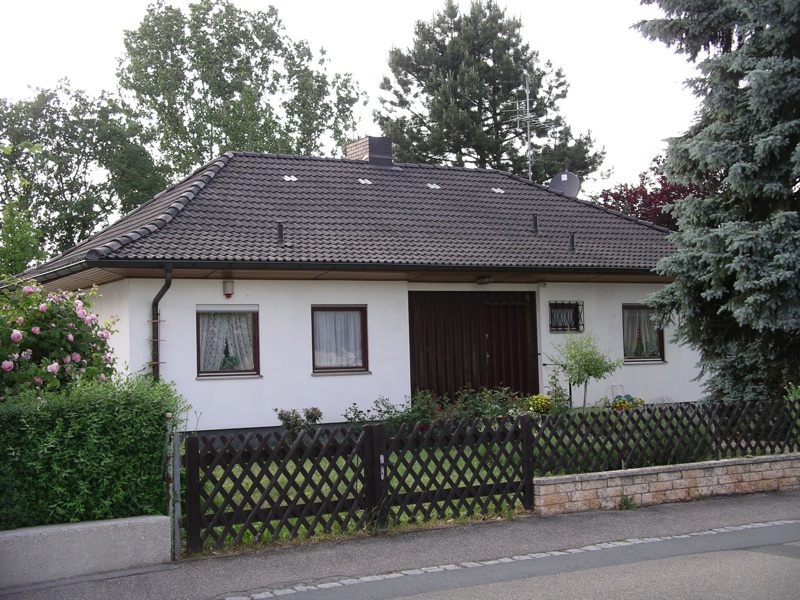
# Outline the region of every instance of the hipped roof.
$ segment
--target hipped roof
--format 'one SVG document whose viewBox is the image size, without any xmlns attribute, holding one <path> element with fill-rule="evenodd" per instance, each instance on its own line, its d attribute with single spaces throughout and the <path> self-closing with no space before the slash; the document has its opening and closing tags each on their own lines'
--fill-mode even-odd
<svg viewBox="0 0 800 600">
<path fill-rule="evenodd" d="M 404 271 L 408 279 L 434 272 L 536 273 L 547 273 L 650 274 L 658 260 L 674 251 L 667 230 L 591 203 L 566 196 L 502 171 L 397 163 L 381 166 L 362 160 L 315 158 L 283 155 L 227 152 L 73 249 L 27 273 L 42 281 L 52 281 L 92 269 L 103 269 L 119 278 L 131 269 L 163 268 L 167 263 L 187 274 L 197 270 L 234 272 L 275 270 Z"/>
</svg>

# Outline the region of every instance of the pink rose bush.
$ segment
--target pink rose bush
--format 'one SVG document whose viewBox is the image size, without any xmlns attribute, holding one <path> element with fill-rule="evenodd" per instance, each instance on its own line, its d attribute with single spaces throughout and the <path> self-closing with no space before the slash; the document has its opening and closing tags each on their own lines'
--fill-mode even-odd
<svg viewBox="0 0 800 600">
<path fill-rule="evenodd" d="M 100 322 L 99 317 L 91 311 L 92 301 L 96 293 L 94 289 L 88 292 L 46 292 L 35 282 L 5 282 L 12 283 L 0 292 L 0 400 L 7 395 L 28 389 L 38 390 L 63 388 L 80 379 L 104 381 L 113 373 L 114 357 L 109 344 L 114 322 Z"/>
</svg>

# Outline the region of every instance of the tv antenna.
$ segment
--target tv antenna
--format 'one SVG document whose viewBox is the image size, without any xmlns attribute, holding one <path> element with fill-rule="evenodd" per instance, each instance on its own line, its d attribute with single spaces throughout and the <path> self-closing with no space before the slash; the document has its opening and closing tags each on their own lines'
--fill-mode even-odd
<svg viewBox="0 0 800 600">
<path fill-rule="evenodd" d="M 531 123 L 534 122 L 538 124 L 548 124 L 549 122 L 542 117 L 538 117 L 531 114 L 530 83 L 530 75 L 526 73 L 525 80 L 525 93 L 526 97 L 524 101 L 520 100 L 516 102 L 516 118 L 511 120 L 516 120 L 517 126 L 521 126 L 522 122 L 526 123 L 527 133 L 527 145 L 528 180 L 532 182 L 532 158 L 531 135 Z"/>
</svg>

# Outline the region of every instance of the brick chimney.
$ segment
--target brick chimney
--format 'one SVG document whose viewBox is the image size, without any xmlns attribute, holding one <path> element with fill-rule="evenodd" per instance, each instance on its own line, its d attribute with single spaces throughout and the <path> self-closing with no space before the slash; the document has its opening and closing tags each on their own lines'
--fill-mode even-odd
<svg viewBox="0 0 800 600">
<path fill-rule="evenodd" d="M 345 157 L 349 159 L 362 160 L 368 161 L 370 165 L 385 166 L 392 166 L 392 145 L 391 138 L 385 137 L 375 137 L 369 136 L 350 143 L 345 148 Z"/>
</svg>

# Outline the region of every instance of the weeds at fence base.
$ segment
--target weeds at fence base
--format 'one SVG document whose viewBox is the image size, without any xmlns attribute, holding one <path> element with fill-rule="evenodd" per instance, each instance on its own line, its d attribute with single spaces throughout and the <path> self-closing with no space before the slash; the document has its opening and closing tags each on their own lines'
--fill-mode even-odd
<svg viewBox="0 0 800 600">
<path fill-rule="evenodd" d="M 617 510 L 633 510 L 637 508 L 637 506 L 632 496 L 626 494 L 622 494 L 618 500 L 617 505 Z"/>
</svg>

